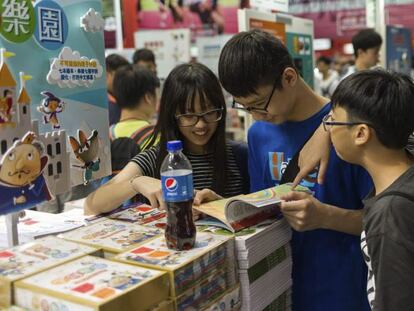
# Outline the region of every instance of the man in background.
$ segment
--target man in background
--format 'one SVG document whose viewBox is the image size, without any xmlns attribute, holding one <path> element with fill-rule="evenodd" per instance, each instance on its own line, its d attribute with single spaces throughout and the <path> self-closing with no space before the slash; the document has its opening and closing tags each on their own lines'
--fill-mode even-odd
<svg viewBox="0 0 414 311">
<path fill-rule="evenodd" d="M 116 99 L 113 94 L 113 80 L 115 75 L 115 71 L 119 68 L 123 66 L 129 65 L 129 62 L 123 57 L 117 54 L 111 54 L 106 57 L 106 79 L 108 99 L 109 104 L 108 105 L 109 121 L 109 125 L 111 125 L 118 122 L 120 118 L 121 110 L 116 103 Z"/>
<path fill-rule="evenodd" d="M 140 49 L 136 50 L 133 56 L 133 63 L 139 66 L 145 67 L 151 71 L 156 75 L 157 75 L 157 66 L 155 61 L 155 57 L 154 53 L 150 50 L 145 48 Z"/>
</svg>

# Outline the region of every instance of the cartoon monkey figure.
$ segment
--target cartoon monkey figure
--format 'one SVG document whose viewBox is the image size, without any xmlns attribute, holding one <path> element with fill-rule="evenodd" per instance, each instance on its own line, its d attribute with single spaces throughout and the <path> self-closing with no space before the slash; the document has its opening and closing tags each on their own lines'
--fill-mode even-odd
<svg viewBox="0 0 414 311">
<path fill-rule="evenodd" d="M 65 103 L 59 98 L 50 92 L 41 92 L 42 95 L 46 97 L 42 101 L 41 105 L 37 107 L 37 110 L 43 114 L 44 121 L 45 125 L 49 123 L 52 124 L 54 129 L 59 129 L 60 127 L 59 121 L 57 116 L 59 112 L 60 113 L 63 112 L 65 107 Z"/>
<path fill-rule="evenodd" d="M 14 144 L 4 155 L 0 163 L 0 214 L 18 211 L 27 208 L 32 207 L 41 202 L 52 198 L 45 180 L 42 174 L 42 172 L 48 162 L 48 156 L 43 153 L 44 149 L 42 143 L 36 140 L 35 132 L 28 132 L 21 140 L 17 140 Z"/>
<path fill-rule="evenodd" d="M 84 170 L 84 185 L 87 185 L 92 178 L 92 173 L 98 171 L 100 168 L 100 160 L 97 156 L 99 151 L 99 141 L 98 134 L 97 130 L 93 130 L 90 136 L 87 138 L 84 132 L 78 129 L 78 135 L 79 141 L 72 136 L 69 137 L 70 143 L 76 158 L 81 162 L 82 162 L 82 166 L 73 165 L 80 168 Z"/>
</svg>

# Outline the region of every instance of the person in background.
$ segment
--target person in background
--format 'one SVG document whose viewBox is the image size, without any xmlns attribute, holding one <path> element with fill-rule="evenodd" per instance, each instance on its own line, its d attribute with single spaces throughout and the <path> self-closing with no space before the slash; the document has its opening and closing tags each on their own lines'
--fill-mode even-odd
<svg viewBox="0 0 414 311">
<path fill-rule="evenodd" d="M 106 80 L 108 96 L 108 101 L 109 125 L 111 125 L 118 122 L 120 117 L 121 111 L 119 107 L 117 106 L 116 99 L 113 94 L 113 81 L 116 70 L 121 67 L 129 64 L 129 62 L 123 57 L 117 54 L 110 54 L 105 58 L 106 64 Z"/>
<path fill-rule="evenodd" d="M 154 54 L 151 50 L 144 48 L 135 51 L 133 55 L 133 64 L 134 64 L 145 67 L 151 71 L 156 75 L 157 75 L 157 67 Z"/>
<path fill-rule="evenodd" d="M 294 171 L 295 160 L 302 147 L 332 108 L 327 99 L 314 93 L 300 76 L 288 51 L 284 44 L 274 36 L 261 30 L 253 30 L 246 32 L 241 32 L 232 37 L 222 49 L 219 61 L 219 77 L 223 86 L 234 98 L 233 107 L 241 109 L 251 114 L 256 121 L 248 131 L 249 158 L 249 171 L 252 192 L 268 188 L 291 180 L 290 171 Z M 367 172 L 360 167 L 341 161 L 331 148 L 333 154 L 328 167 L 327 182 L 322 186 L 315 183 L 316 172 L 309 174 L 302 185 L 307 186 L 314 192 L 317 198 L 325 203 L 311 206 L 305 201 L 302 205 L 287 201 L 281 203 L 281 211 L 293 229 L 292 242 L 293 278 L 292 299 L 294 311 L 346 311 L 353 310 L 364 311 L 369 310 L 368 300 L 365 294 L 366 284 L 366 268 L 359 245 L 359 236 L 362 230 L 362 199 L 368 192 L 372 182 Z"/>
<path fill-rule="evenodd" d="M 397 73 L 391 73 L 381 70 L 365 70 L 354 74 L 344 79 L 339 85 L 332 98 L 333 111 L 323 119 L 323 124 L 339 157 L 348 162 L 364 167 L 373 178 L 374 186 L 371 192 L 364 201 L 363 231 L 361 237 L 361 245 L 368 268 L 368 277 L 367 293 L 370 306 L 373 311 L 413 310 L 412 297 L 414 285 L 414 157 L 406 149 L 407 142 L 414 129 L 414 84 L 409 76 Z M 316 204 L 321 204 L 309 195 L 301 195 L 301 199 L 307 199 Z"/>
<path fill-rule="evenodd" d="M 145 68 L 133 65 L 129 65 L 121 68 L 116 71 L 113 84 L 113 88 L 114 94 L 117 99 L 117 103 L 121 110 L 120 121 L 114 124 L 110 127 L 110 133 L 112 138 L 128 137 L 132 138 L 145 128 L 151 129 L 139 142 L 140 150 L 144 150 L 149 138 L 148 134 L 152 134 L 152 128 L 150 124 L 152 118 L 156 111 L 157 101 L 157 89 L 159 85 L 158 79 L 152 72 Z"/>
<path fill-rule="evenodd" d="M 317 61 L 317 67 L 318 73 L 314 75 L 318 83 L 320 92 L 319 94 L 325 97 L 330 98 L 332 95 L 336 87 L 339 82 L 339 78 L 338 74 L 335 70 L 331 69 L 331 63 L 332 63 L 331 59 L 325 56 L 320 56 Z"/>
<path fill-rule="evenodd" d="M 383 41 L 380 34 L 378 34 L 375 30 L 371 29 L 363 29 L 353 36 L 352 43 L 354 51 L 355 61 L 355 65 L 349 67 L 347 72 L 343 78 L 357 71 L 368 69 L 374 67 L 379 63 L 381 46 Z"/>
<path fill-rule="evenodd" d="M 247 169 L 247 145 L 225 140 L 225 131 L 226 106 L 221 86 L 215 74 L 203 64 L 182 64 L 173 69 L 167 78 L 162 92 L 159 117 L 151 141 L 151 147 L 140 153 L 131 160 L 119 174 L 87 197 L 84 208 L 86 214 L 96 214 L 113 210 L 126 201 L 139 193 L 148 199 L 152 207 L 156 208 L 164 205 L 161 192 L 160 171 L 161 164 L 167 154 L 166 145 L 169 140 L 181 140 L 184 147 L 183 151 L 191 163 L 193 170 L 194 189 L 200 190 L 194 200 L 195 204 L 200 203 L 199 194 L 203 200 L 217 199 L 217 194 L 224 197 L 228 197 L 248 193 L 249 185 L 249 179 Z"/>
</svg>

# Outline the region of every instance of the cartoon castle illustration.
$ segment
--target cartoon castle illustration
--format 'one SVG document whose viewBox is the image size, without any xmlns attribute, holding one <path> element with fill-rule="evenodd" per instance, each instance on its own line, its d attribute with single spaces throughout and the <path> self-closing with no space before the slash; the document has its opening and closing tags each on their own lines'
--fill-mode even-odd
<svg viewBox="0 0 414 311">
<path fill-rule="evenodd" d="M 49 161 L 47 167 L 43 173 L 50 190 L 54 194 L 64 193 L 70 189 L 70 165 L 69 152 L 67 152 L 67 136 L 64 130 L 49 132 L 43 134 L 39 134 L 38 120 L 31 120 L 31 99 L 26 89 L 25 83 L 30 77 L 20 71 L 20 87 L 18 93 L 16 92 L 17 84 L 4 58 L 13 56 L 13 54 L 4 49 L 0 49 L 0 159 L 13 144 L 16 140 L 20 139 L 29 131 L 35 132 L 39 140 L 44 144 L 45 150 L 49 157 Z"/>
</svg>

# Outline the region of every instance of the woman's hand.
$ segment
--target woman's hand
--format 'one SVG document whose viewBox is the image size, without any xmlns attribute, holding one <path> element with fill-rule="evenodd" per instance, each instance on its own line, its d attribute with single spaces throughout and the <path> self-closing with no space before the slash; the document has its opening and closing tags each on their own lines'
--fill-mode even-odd
<svg viewBox="0 0 414 311">
<path fill-rule="evenodd" d="M 209 189 L 204 189 L 202 190 L 196 190 L 195 193 L 194 201 L 194 205 L 200 205 L 200 204 L 212 201 L 223 199 L 223 197 L 222 197 L 213 191 Z"/>
<path fill-rule="evenodd" d="M 222 199 L 224 197 L 222 197 L 213 191 L 209 189 L 204 189 L 202 190 L 195 190 L 195 195 L 193 203 L 195 205 L 200 205 L 200 204 L 208 202 Z M 193 209 L 193 219 L 196 220 L 202 217 L 203 213 L 200 212 L 195 209 Z"/>
<path fill-rule="evenodd" d="M 135 178 L 132 182 L 134 189 L 140 194 L 146 197 L 149 201 L 152 208 L 158 208 L 164 211 L 165 207 L 165 203 L 163 200 L 162 196 L 161 181 L 157 179 L 145 176 L 140 176 Z"/>
</svg>

